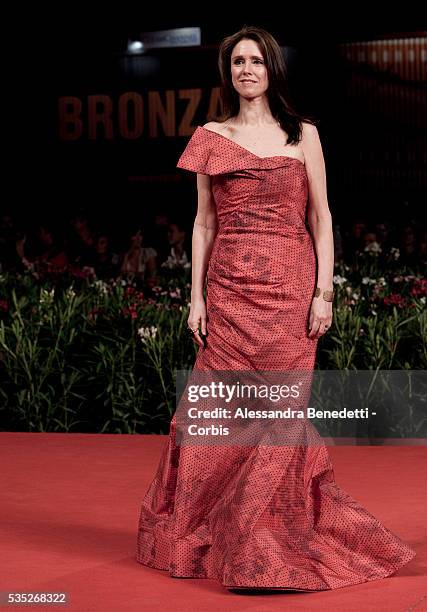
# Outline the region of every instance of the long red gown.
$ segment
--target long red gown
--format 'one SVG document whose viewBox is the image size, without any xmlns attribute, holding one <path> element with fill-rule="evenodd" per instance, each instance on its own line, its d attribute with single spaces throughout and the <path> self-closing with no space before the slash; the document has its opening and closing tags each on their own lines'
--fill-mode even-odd
<svg viewBox="0 0 427 612">
<path fill-rule="evenodd" d="M 228 448 L 176 445 L 176 412 L 156 473 L 142 502 L 138 527 L 136 559 L 141 564 L 168 571 L 172 577 L 214 578 L 227 588 L 314 590 L 333 589 L 386 577 L 394 573 L 415 556 L 415 552 L 338 486 L 325 444 Z M 193 134 L 176 167 L 210 176 L 219 225 L 209 262 L 207 293 L 208 336 L 206 347 L 199 349 L 193 370 L 214 370 L 305 371 L 314 369 L 317 341 L 307 337 L 308 316 L 316 281 L 316 260 L 313 242 L 305 221 L 308 192 L 308 179 L 304 163 L 288 155 L 260 157 L 228 138 L 199 125 Z"/>
</svg>

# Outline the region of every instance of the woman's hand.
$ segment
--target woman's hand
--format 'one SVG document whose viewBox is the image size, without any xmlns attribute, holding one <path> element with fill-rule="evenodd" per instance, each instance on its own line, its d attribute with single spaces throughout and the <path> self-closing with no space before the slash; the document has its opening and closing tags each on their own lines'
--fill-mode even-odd
<svg viewBox="0 0 427 612">
<path fill-rule="evenodd" d="M 188 317 L 187 324 L 190 329 L 195 331 L 191 338 L 200 346 L 205 347 L 204 339 L 201 339 L 199 327 L 201 328 L 201 332 L 205 337 L 207 333 L 207 318 L 205 301 L 203 297 L 191 298 L 190 312 Z"/>
<path fill-rule="evenodd" d="M 332 302 L 325 301 L 322 296 L 313 297 L 309 319 L 309 331 L 308 338 L 318 338 L 325 334 L 331 326 L 332 320 Z"/>
</svg>

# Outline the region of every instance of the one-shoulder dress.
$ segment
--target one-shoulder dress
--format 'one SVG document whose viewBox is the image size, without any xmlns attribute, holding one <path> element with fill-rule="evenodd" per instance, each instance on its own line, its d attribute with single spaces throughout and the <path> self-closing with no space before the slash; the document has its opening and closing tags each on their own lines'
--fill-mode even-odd
<svg viewBox="0 0 427 612">
<path fill-rule="evenodd" d="M 142 501 L 137 536 L 136 559 L 139 563 L 169 572 L 169 576 L 215 579 L 226 588 L 279 589 L 309 591 L 333 589 L 390 576 L 415 556 L 416 552 L 337 485 L 326 444 L 277 446 L 269 448 L 243 447 L 235 453 L 225 447 L 179 446 L 176 442 L 176 412 L 156 473 Z M 207 297 L 208 334 L 206 346 L 198 350 L 193 370 L 311 371 L 315 364 L 317 340 L 308 337 L 309 312 L 316 285 L 317 266 L 314 245 L 306 220 L 308 178 L 305 164 L 297 158 L 284 155 L 261 158 L 229 138 L 198 125 L 177 163 L 178 168 L 210 176 L 219 226 L 207 268 Z"/>
</svg>

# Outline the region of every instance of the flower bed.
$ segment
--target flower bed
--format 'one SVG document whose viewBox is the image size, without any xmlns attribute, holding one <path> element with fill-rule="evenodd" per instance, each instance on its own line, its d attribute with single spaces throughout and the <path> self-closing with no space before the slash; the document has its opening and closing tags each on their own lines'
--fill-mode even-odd
<svg viewBox="0 0 427 612">
<path fill-rule="evenodd" d="M 165 272 L 150 290 L 144 291 L 125 279 L 117 279 L 106 282 L 72 270 L 35 277 L 30 272 L 19 275 L 0 274 L 0 404 L 2 430 L 127 433 L 168 433 L 170 417 L 175 409 L 175 370 L 191 369 L 198 349 L 186 331 L 189 309 L 191 269 Z M 336 263 L 334 281 L 336 294 L 332 327 L 319 341 L 316 369 L 425 369 L 427 361 L 427 317 L 426 310 L 427 280 L 414 270 L 399 269 L 396 264 L 381 270 L 377 262 L 362 254 L 352 268 L 342 262 Z"/>
</svg>

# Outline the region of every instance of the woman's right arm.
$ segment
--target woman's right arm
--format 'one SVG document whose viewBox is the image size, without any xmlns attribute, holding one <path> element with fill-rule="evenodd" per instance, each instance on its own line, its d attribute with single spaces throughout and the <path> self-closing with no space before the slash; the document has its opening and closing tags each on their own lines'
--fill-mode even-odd
<svg viewBox="0 0 427 612">
<path fill-rule="evenodd" d="M 192 330 L 200 326 L 203 335 L 207 334 L 206 319 L 206 307 L 204 299 L 204 289 L 208 265 L 214 241 L 217 233 L 218 225 L 215 201 L 212 193 L 210 176 L 197 173 L 197 186 L 198 206 L 193 228 L 192 243 L 192 274 L 191 303 L 189 317 L 187 323 Z M 200 346 L 205 346 L 197 331 L 193 337 Z"/>
</svg>

